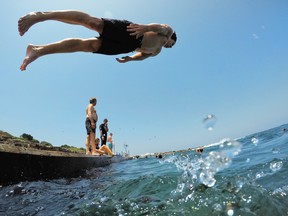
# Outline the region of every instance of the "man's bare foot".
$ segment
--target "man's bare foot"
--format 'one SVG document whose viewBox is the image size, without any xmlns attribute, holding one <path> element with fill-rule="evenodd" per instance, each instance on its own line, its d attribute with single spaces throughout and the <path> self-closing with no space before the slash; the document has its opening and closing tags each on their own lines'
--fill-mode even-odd
<svg viewBox="0 0 288 216">
<path fill-rule="evenodd" d="M 22 17 L 18 20 L 18 29 L 20 36 L 23 36 L 29 29 L 32 25 L 38 22 L 37 15 L 37 13 L 36 12 L 32 12 Z"/>
<path fill-rule="evenodd" d="M 35 60 L 39 57 L 37 54 L 37 52 L 35 48 L 35 46 L 34 46 L 30 44 L 30 46 L 29 44 L 26 50 L 26 54 L 22 64 L 20 67 L 21 72 L 22 71 L 26 70 L 27 65 L 34 61 Z"/>
</svg>

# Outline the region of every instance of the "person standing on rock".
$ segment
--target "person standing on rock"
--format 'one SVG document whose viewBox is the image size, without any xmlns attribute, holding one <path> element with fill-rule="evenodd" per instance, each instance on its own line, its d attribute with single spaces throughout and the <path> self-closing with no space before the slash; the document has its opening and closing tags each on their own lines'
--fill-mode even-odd
<svg viewBox="0 0 288 216">
<path fill-rule="evenodd" d="M 98 116 L 96 111 L 94 107 L 95 107 L 97 103 L 97 99 L 95 98 L 91 98 L 90 101 L 89 105 L 86 108 L 86 119 L 85 124 L 87 132 L 86 141 L 86 154 L 89 155 L 91 154 L 90 149 L 90 147 L 92 151 L 92 155 L 96 154 L 95 139 L 96 128 L 96 124 L 98 119 Z"/>
</svg>

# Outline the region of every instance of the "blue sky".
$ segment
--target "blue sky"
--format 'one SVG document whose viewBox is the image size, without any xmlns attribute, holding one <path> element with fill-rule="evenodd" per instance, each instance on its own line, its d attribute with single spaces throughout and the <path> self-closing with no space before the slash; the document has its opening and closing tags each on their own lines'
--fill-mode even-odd
<svg viewBox="0 0 288 216">
<path fill-rule="evenodd" d="M 39 1 L 35 0 L 10 0 L 0 2 L 2 24 L 0 59 L 1 57 L 0 90 L 1 105 L 0 110 L 0 130 L 6 131 L 17 137 L 26 132 L 40 141 L 46 141 L 58 146 L 66 144 L 85 148 L 85 109 L 91 97 L 96 97 L 98 101 L 96 108 L 99 118 L 98 127 L 104 118 L 108 118 L 110 131 L 113 132 L 117 152 L 124 151 L 123 145 L 127 144 L 132 155 L 150 152 L 158 152 L 185 149 L 217 142 L 226 137 L 236 138 L 283 124 L 288 122 L 287 96 L 288 88 L 287 82 L 288 78 L 288 2 L 284 0 L 184 0 L 178 1 L 156 0 L 145 0 L 140 3 L 134 0 L 112 0 L 108 1 L 86 0 Z M 69 25 L 53 21 L 49 21 L 35 25 L 21 38 L 18 33 L 17 22 L 20 17 L 31 11 L 48 11 L 62 9 L 77 9 L 98 17 L 105 17 L 130 20 L 137 23 L 167 23 L 177 32 L 178 38 L 177 44 L 171 49 L 163 49 L 160 55 L 141 62 L 118 63 L 113 56 L 104 56 L 86 53 L 61 54 L 45 56 L 30 64 L 24 73 L 19 70 L 28 44 L 45 44 L 72 37 L 85 38 L 97 36 L 97 33 L 79 26 Z M 217 118 L 214 130 L 208 131 L 202 121 L 209 114 L 214 114 Z"/>
</svg>

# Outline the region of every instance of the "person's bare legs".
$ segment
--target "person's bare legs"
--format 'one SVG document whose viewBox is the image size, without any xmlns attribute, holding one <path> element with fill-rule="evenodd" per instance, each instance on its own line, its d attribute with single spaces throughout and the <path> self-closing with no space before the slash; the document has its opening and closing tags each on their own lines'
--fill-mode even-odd
<svg viewBox="0 0 288 216">
<path fill-rule="evenodd" d="M 100 148 L 100 150 L 104 152 L 110 156 L 114 155 L 113 154 L 111 150 L 109 149 L 110 148 L 105 145 L 102 145 Z"/>
<path fill-rule="evenodd" d="M 70 24 L 81 25 L 97 32 L 102 33 L 103 27 L 103 23 L 102 19 L 95 17 L 93 17 L 88 14 L 84 13 L 80 11 L 70 10 L 59 10 L 61 11 L 41 12 L 32 12 L 22 17 L 18 20 L 18 29 L 20 36 L 22 36 L 28 31 L 31 26 L 39 22 L 42 22 L 48 20 L 53 20 L 62 22 Z"/>
<path fill-rule="evenodd" d="M 67 39 L 57 42 L 45 45 L 31 45 L 33 44 L 28 45 L 24 59 L 22 65 L 20 66 L 20 70 L 22 71 L 26 70 L 27 65 L 34 61 L 38 58 L 45 55 L 51 54 L 62 53 L 83 52 L 97 52 L 101 45 L 101 40 L 100 40 L 96 38 L 84 39 L 70 38 L 72 39 Z"/>
<path fill-rule="evenodd" d="M 90 148 L 90 135 L 87 135 L 86 138 L 86 155 L 91 155 Z"/>
<path fill-rule="evenodd" d="M 98 153 L 96 152 L 95 139 L 95 133 L 91 132 L 90 135 L 90 143 L 92 150 L 92 155 Z"/>
</svg>

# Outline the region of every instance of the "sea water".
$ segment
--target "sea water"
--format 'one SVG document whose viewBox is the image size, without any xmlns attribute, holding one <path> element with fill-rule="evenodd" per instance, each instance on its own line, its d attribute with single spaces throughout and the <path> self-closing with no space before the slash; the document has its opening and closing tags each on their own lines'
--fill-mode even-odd
<svg viewBox="0 0 288 216">
<path fill-rule="evenodd" d="M 23 182 L 13 185 L 0 187 L 0 215 L 95 215 L 161 215 L 165 216 L 170 215 L 248 215 L 288 215 L 288 131 L 282 130 L 288 128 L 287 124 L 269 130 L 253 134 L 236 140 L 224 139 L 217 144 L 208 146 L 201 154 L 191 151 L 184 151 L 168 155 L 163 155 L 163 158 L 149 157 L 130 160 L 87 171 L 86 175 L 78 178 L 70 179 L 61 179 L 46 181 Z"/>
</svg>

